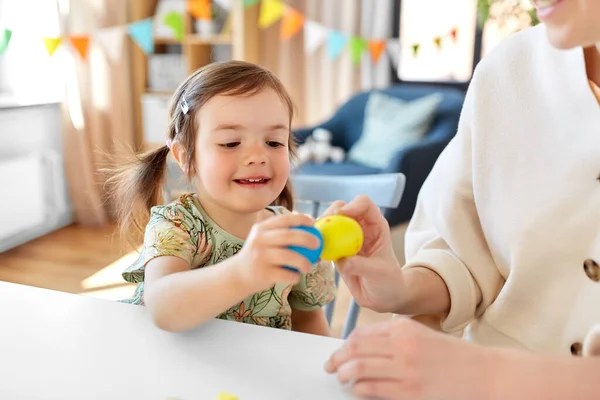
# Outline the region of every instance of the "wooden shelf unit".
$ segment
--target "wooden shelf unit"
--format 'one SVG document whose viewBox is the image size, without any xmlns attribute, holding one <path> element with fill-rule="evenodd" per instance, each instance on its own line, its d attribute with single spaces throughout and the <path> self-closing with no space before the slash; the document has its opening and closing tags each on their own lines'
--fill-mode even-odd
<svg viewBox="0 0 600 400">
<path fill-rule="evenodd" d="M 231 46 L 231 59 L 258 63 L 260 56 L 260 30 L 258 26 L 259 4 L 244 9 L 243 0 L 233 0 L 231 9 L 229 13 L 228 32 L 224 34 L 218 34 L 206 37 L 193 32 L 194 18 L 187 10 L 184 14 L 184 33 L 182 42 L 172 37 L 154 37 L 155 54 L 163 53 L 168 46 L 179 45 L 185 62 L 187 75 L 213 61 L 213 46 Z M 133 99 L 133 109 L 135 113 L 136 141 L 137 150 L 141 151 L 153 148 L 164 143 L 149 143 L 144 140 L 144 130 L 141 97 L 146 94 L 170 95 L 171 92 L 148 90 L 148 56 L 133 42 L 129 47 L 131 51 L 131 75 Z M 129 23 L 154 16 L 160 0 L 128 0 Z M 185 4 L 187 0 L 180 0 Z M 168 119 L 165 112 L 164 118 Z"/>
</svg>

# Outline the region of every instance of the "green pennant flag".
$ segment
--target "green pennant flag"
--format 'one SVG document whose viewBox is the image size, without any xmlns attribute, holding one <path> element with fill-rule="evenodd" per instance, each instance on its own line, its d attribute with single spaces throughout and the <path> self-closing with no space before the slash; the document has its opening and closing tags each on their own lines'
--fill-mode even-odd
<svg viewBox="0 0 600 400">
<path fill-rule="evenodd" d="M 353 63 L 358 65 L 360 62 L 362 53 L 367 49 L 368 43 L 366 39 L 357 36 L 353 36 L 350 41 L 350 50 Z"/>
<path fill-rule="evenodd" d="M 420 47 L 420 45 L 419 44 L 415 44 L 412 46 L 413 52 L 413 56 L 416 56 Z"/>
<path fill-rule="evenodd" d="M 247 8 L 259 3 L 261 1 L 259 0 L 243 0 L 243 4 L 244 8 Z"/>
<path fill-rule="evenodd" d="M 177 40 L 182 41 L 184 34 L 184 28 L 183 17 L 181 13 L 175 12 L 168 12 L 164 17 L 164 21 L 165 25 L 170 27 L 172 29 Z"/>
<path fill-rule="evenodd" d="M 8 29 L 4 28 L 3 29 L 0 35 L 0 54 L 4 53 L 6 50 L 10 41 L 12 35 L 12 31 Z"/>
</svg>

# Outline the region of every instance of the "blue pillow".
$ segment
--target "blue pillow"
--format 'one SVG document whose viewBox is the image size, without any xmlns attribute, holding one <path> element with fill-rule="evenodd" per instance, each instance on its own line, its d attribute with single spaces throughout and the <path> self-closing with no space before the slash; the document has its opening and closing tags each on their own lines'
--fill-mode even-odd
<svg viewBox="0 0 600 400">
<path fill-rule="evenodd" d="M 349 151 L 347 160 L 370 167 L 383 169 L 387 167 L 396 153 L 403 148 L 418 142 L 423 138 L 430 128 L 438 107 L 443 98 L 442 94 L 436 93 L 418 98 L 412 101 L 408 101 L 378 92 L 373 92 L 369 97 L 366 104 L 363 130 L 360 138 Z"/>
</svg>

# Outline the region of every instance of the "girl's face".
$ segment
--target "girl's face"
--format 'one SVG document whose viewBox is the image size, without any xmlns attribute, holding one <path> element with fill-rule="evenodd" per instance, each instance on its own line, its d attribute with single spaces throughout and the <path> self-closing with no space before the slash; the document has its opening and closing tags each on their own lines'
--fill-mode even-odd
<svg viewBox="0 0 600 400">
<path fill-rule="evenodd" d="M 276 92 L 270 89 L 265 89 L 251 96 L 216 96 L 209 100 L 196 114 L 196 124 L 199 128 L 197 132 L 194 163 L 196 184 L 201 201 L 212 202 L 213 207 L 223 208 L 231 212 L 242 213 L 254 213 L 262 210 L 276 199 L 285 187 L 290 171 L 289 141 L 290 137 L 289 110 Z"/>
<path fill-rule="evenodd" d="M 567 49 L 581 46 L 586 47 L 600 43 L 600 0 L 531 0 L 537 10 L 537 16 L 546 26 L 548 37 L 552 45 L 560 49 Z"/>
</svg>

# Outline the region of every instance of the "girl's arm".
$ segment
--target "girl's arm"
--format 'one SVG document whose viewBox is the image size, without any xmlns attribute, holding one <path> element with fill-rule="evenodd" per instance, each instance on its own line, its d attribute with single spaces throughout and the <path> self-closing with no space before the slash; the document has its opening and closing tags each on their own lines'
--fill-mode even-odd
<svg viewBox="0 0 600 400">
<path fill-rule="evenodd" d="M 325 336 L 330 336 L 330 329 L 323 308 L 319 308 L 311 311 L 293 310 L 292 313 L 292 328 L 294 331 Z"/>
<path fill-rule="evenodd" d="M 191 254 L 208 256 L 211 246 L 201 245 L 198 252 L 192 243 L 207 243 L 206 239 L 202 237 L 189 240 L 190 235 L 167 224 L 168 229 L 149 230 L 146 257 L 150 259 L 146 262 L 144 270 L 144 300 L 157 326 L 167 331 L 181 331 L 190 329 L 218 315 L 252 294 L 264 290 L 277 282 L 295 285 L 299 279 L 298 273 L 280 267 L 287 264 L 305 274 L 313 268 L 307 258 L 288 248 L 292 246 L 314 248 L 318 247 L 318 241 L 311 233 L 289 228 L 293 226 L 310 226 L 313 222 L 310 217 L 300 214 L 290 214 L 267 219 L 254 225 L 242 249 L 233 256 L 215 265 L 208 265 L 190 270 Z M 158 245 L 160 257 L 155 257 Z"/>
<path fill-rule="evenodd" d="M 330 336 L 330 331 L 324 311 L 323 307 L 331 302 L 335 297 L 337 290 L 334 279 L 334 269 L 330 262 L 319 261 L 309 273 L 303 274 L 298 284 L 293 286 L 289 295 L 288 300 L 292 310 L 292 329 L 295 331 L 325 336 Z"/>
<path fill-rule="evenodd" d="M 214 318 L 225 310 L 254 293 L 239 277 L 237 261 L 237 257 L 232 257 L 216 265 L 190 270 L 189 263 L 178 257 L 165 256 L 155 258 L 147 263 L 145 271 L 144 303 L 150 310 L 155 324 L 160 328 L 167 331 L 184 331 L 195 327 L 210 319 Z"/>
</svg>

